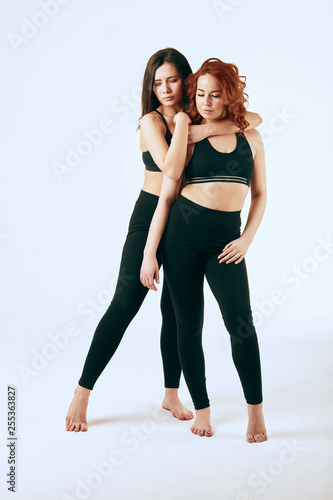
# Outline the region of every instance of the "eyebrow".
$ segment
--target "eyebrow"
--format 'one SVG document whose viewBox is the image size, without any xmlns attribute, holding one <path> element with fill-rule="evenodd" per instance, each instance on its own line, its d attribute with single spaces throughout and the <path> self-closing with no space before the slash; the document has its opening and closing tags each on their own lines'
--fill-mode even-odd
<svg viewBox="0 0 333 500">
<path fill-rule="evenodd" d="M 219 93 L 222 91 L 218 90 L 213 90 L 215 91 L 211 91 L 211 93 Z M 203 90 L 198 88 L 197 91 L 206 92 Z"/>
<path fill-rule="evenodd" d="M 176 76 L 171 76 L 167 78 L 167 80 L 173 78 L 178 78 L 178 75 L 174 75 Z M 158 82 L 156 81 L 160 81 L 163 79 L 156 79 L 153 81 Z"/>
</svg>

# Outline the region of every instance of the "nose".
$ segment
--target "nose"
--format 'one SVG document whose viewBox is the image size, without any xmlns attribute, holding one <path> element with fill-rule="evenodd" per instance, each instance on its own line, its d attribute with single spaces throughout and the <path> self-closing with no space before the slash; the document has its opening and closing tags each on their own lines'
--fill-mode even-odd
<svg viewBox="0 0 333 500">
<path fill-rule="evenodd" d="M 170 88 L 168 83 L 167 81 L 162 84 L 163 85 L 162 88 L 164 94 L 166 94 L 170 92 Z"/>
<path fill-rule="evenodd" d="M 204 99 L 204 105 L 206 106 L 210 106 L 211 104 L 211 100 L 209 95 L 206 95 Z"/>
</svg>

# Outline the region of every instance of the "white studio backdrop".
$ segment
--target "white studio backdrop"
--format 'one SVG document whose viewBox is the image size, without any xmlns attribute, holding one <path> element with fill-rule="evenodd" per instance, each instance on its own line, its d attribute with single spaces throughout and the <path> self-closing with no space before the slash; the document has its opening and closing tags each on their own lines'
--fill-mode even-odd
<svg viewBox="0 0 333 500">
<path fill-rule="evenodd" d="M 264 0 L 186 1 L 171 0 L 165 4 L 153 1 L 21 0 L 1 0 L 1 11 L 1 191 L 0 234 L 2 333 L 5 345 L 17 348 L 3 355 L 11 380 L 20 382 L 17 365 L 29 365 L 34 350 L 41 350 L 54 333 L 76 328 L 84 332 L 83 348 L 77 361 L 80 366 L 96 324 L 111 299 L 130 214 L 143 182 L 143 166 L 139 149 L 139 134 L 135 131 L 140 113 L 140 93 L 143 74 L 148 58 L 159 49 L 172 46 L 184 53 L 195 71 L 206 58 L 215 57 L 237 64 L 241 75 L 246 75 L 250 110 L 258 112 L 264 120 L 260 128 L 265 143 L 268 184 L 268 203 L 263 222 L 247 255 L 253 310 L 257 326 L 281 324 L 292 335 L 296 330 L 328 332 L 332 323 L 332 264 L 333 260 L 331 195 L 332 183 L 332 96 L 331 91 L 332 3 L 328 0 L 268 2 Z M 150 294 L 143 309 L 149 319 L 159 325 L 158 296 Z M 206 308 L 217 310 L 213 298 L 207 289 Z M 245 223 L 249 202 L 249 195 L 243 215 Z M 80 342 L 69 347 L 73 354 Z"/>
<path fill-rule="evenodd" d="M 332 23 L 333 3 L 329 0 L 211 0 L 127 1 L 93 0 L 0 0 L 1 113 L 0 156 L 0 291 L 1 295 L 0 410 L 3 433 L 6 425 L 7 384 L 18 387 L 18 456 L 17 498 L 43 500 L 83 498 L 129 500 L 171 499 L 169 486 L 178 492 L 177 499 L 258 500 L 331 498 L 331 453 L 329 409 L 331 361 L 333 250 L 332 205 Z M 156 401 L 163 388 L 161 360 L 159 355 L 160 293 L 150 292 L 107 370 L 100 379 L 88 412 L 89 433 L 65 433 L 64 419 L 96 326 L 111 300 L 130 215 L 142 185 L 144 171 L 136 129 L 140 111 L 141 83 L 147 61 L 155 51 L 171 46 L 185 54 L 195 72 L 206 58 L 215 57 L 236 64 L 247 79 L 249 109 L 262 115 L 261 132 L 265 143 L 268 186 L 268 203 L 264 219 L 246 257 L 254 316 L 262 355 L 264 391 L 269 439 L 259 450 L 242 441 L 242 393 L 230 355 L 230 343 L 214 298 L 206 286 L 204 337 L 208 384 L 213 403 L 213 424 L 218 431 L 212 440 L 200 441 L 174 419 L 166 418 Z M 85 495 L 81 485 L 97 475 L 94 463 L 104 463 L 113 449 L 122 451 L 126 462 L 91 493 Z M 121 436 L 131 435 L 133 425 L 151 424 L 153 414 L 167 419 L 149 428 L 135 454 L 121 443 Z M 0 447 L 1 494 L 7 491 L 8 456 L 5 436 Z M 262 468 L 273 471 L 264 486 L 264 495 L 249 482 Z M 281 463 L 278 459 L 296 443 L 293 460 Z M 186 405 L 191 403 L 183 380 L 180 394 Z M 242 218 L 245 224 L 250 200 L 248 195 Z"/>
</svg>

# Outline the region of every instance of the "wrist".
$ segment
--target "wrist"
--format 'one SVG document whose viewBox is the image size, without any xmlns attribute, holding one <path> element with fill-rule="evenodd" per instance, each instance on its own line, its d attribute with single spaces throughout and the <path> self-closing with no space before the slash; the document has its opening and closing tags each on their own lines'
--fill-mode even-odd
<svg viewBox="0 0 333 500">
<path fill-rule="evenodd" d="M 206 138 L 211 137 L 209 136 L 214 136 L 215 134 L 214 124 L 212 123 L 207 123 L 203 125 L 204 129 L 204 134 Z"/>
<path fill-rule="evenodd" d="M 143 254 L 143 258 L 146 260 L 154 260 L 152 259 L 156 258 L 156 252 L 155 252 L 151 250 L 144 250 Z"/>
<path fill-rule="evenodd" d="M 249 233 L 243 232 L 241 236 L 249 245 L 252 243 L 254 236 L 253 234 L 253 236 L 248 234 Z"/>
<path fill-rule="evenodd" d="M 185 112 L 181 111 L 182 112 L 178 112 L 176 116 L 177 117 L 175 121 L 175 125 L 180 122 L 188 124 L 189 120 L 189 117 Z"/>
</svg>

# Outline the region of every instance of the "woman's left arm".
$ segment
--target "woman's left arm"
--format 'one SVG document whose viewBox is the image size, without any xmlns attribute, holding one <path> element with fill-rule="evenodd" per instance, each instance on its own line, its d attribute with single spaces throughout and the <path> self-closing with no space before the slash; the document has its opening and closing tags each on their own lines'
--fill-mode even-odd
<svg viewBox="0 0 333 500">
<path fill-rule="evenodd" d="M 251 144 L 255 148 L 254 165 L 254 170 L 251 182 L 251 204 L 246 224 L 242 235 L 225 246 L 222 253 L 218 257 L 220 263 L 226 261 L 227 264 L 233 262 L 237 264 L 242 261 L 250 245 L 253 240 L 264 214 L 266 205 L 267 197 L 264 147 L 261 135 L 258 131 L 253 130 L 251 133 Z"/>
</svg>

